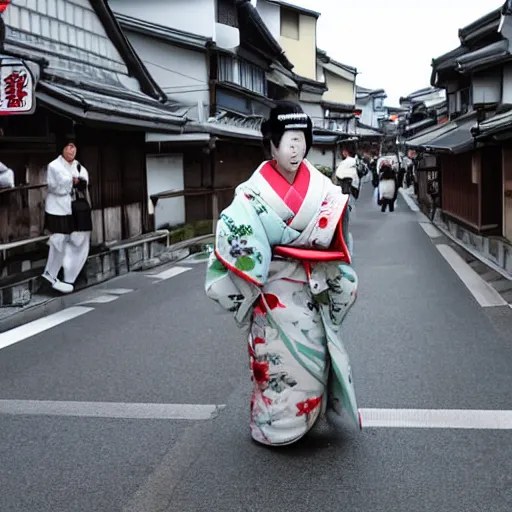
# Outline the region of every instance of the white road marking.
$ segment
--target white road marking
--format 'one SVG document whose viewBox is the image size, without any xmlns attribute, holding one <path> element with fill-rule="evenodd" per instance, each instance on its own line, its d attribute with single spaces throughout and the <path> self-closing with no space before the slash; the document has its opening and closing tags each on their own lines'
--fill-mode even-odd
<svg viewBox="0 0 512 512">
<path fill-rule="evenodd" d="M 82 302 L 79 304 L 102 304 L 111 302 L 116 300 L 120 297 L 117 295 L 101 295 Z"/>
<path fill-rule="evenodd" d="M 428 222 L 421 222 L 419 223 L 422 228 L 429 237 L 429 238 L 434 239 L 442 236 L 442 234 L 435 226 Z"/>
<path fill-rule="evenodd" d="M 405 201 L 411 210 L 415 212 L 420 212 L 420 208 L 418 207 L 414 201 L 407 192 L 405 192 L 403 188 L 400 188 L 399 191 Z"/>
<path fill-rule="evenodd" d="M 79 316 L 94 310 L 93 308 L 83 307 L 78 306 L 65 309 L 61 311 L 43 318 L 33 321 L 19 327 L 10 330 L 0 334 L 0 349 L 2 349 L 45 331 Z"/>
<path fill-rule="evenodd" d="M 191 268 L 187 267 L 186 267 L 175 266 L 168 269 L 157 274 L 152 274 L 148 276 L 159 280 L 164 280 L 169 279 L 187 271 L 191 270 Z"/>
<path fill-rule="evenodd" d="M 506 306 L 507 303 L 500 294 L 480 277 L 457 253 L 454 249 L 446 245 L 441 244 L 436 246 L 439 251 L 445 259 L 450 265 L 480 305 L 483 307 Z"/>
<path fill-rule="evenodd" d="M 473 429 L 506 430 L 512 429 L 512 411 L 472 410 L 429 410 L 407 409 L 360 409 L 363 428 L 427 428 L 450 429 Z"/>
<path fill-rule="evenodd" d="M 134 419 L 183 420 L 208 420 L 214 418 L 225 405 L 203 404 L 159 404 L 100 402 L 80 402 L 25 400 L 0 400 L 0 414 L 27 415 L 40 415 L 86 417 Z"/>
<path fill-rule="evenodd" d="M 134 291 L 133 289 L 129 289 L 119 288 L 117 289 L 108 289 L 104 290 L 111 294 L 118 295 L 122 295 L 130 293 Z"/>
</svg>

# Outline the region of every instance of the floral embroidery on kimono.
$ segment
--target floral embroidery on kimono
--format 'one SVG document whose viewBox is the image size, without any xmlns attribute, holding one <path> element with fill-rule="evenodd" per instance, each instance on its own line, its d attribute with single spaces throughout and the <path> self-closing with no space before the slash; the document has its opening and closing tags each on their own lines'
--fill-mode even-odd
<svg viewBox="0 0 512 512">
<path fill-rule="evenodd" d="M 246 330 L 253 388 L 250 423 L 252 437 L 258 442 L 269 445 L 283 445 L 293 443 L 302 437 L 312 428 L 328 407 L 340 414 L 344 410 L 359 427 L 359 419 L 350 362 L 340 337 L 340 327 L 345 316 L 356 300 L 358 283 L 356 274 L 351 265 L 351 256 L 345 242 L 347 235 L 347 196 L 304 159 L 292 186 L 279 175 L 270 162 L 264 162 L 248 181 L 238 186 L 232 204 L 222 212 L 217 227 L 215 250 L 209 261 L 205 286 L 207 295 L 234 314 L 237 324 Z"/>
</svg>

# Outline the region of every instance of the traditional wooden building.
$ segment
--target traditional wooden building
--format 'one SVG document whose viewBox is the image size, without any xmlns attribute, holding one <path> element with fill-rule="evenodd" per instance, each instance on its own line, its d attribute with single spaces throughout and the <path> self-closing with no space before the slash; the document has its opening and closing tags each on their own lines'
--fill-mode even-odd
<svg viewBox="0 0 512 512">
<path fill-rule="evenodd" d="M 37 2 L 12 2 L 2 15 L 6 27 L 3 53 L 23 60 L 31 70 L 35 85 L 35 110 L 32 115 L 0 115 L 0 161 L 15 171 L 15 188 L 0 191 L 0 224 L 1 276 L 23 270 L 46 253 L 43 219 L 45 188 L 45 167 L 61 152 L 57 142 L 62 136 L 73 133 L 76 137 L 78 149 L 77 159 L 89 170 L 94 225 L 92 241 L 95 246 L 134 237 L 150 230 L 146 182 L 145 133 L 150 130 L 180 133 L 185 122 L 184 111 L 179 105 L 168 101 L 166 95 L 153 79 L 124 36 L 105 0 L 42 0 Z"/>
<path fill-rule="evenodd" d="M 507 4 L 459 30 L 460 47 L 433 60 L 432 86 L 446 89 L 448 104 L 449 122 L 424 130 L 407 141 L 408 145 L 435 155 L 440 176 L 441 210 L 441 220 L 454 236 L 478 250 L 502 268 L 512 272 L 512 235 L 510 205 L 510 183 L 508 155 L 508 139 L 511 128 L 510 106 L 512 102 L 512 54 L 509 49 L 512 35 L 512 13 Z"/>
</svg>

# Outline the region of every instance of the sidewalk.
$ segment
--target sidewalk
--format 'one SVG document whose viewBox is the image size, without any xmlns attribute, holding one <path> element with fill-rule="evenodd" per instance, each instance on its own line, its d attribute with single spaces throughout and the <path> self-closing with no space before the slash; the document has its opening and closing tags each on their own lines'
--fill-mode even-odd
<svg viewBox="0 0 512 512">
<path fill-rule="evenodd" d="M 85 280 L 83 275 L 95 275 L 100 271 L 95 268 L 97 262 L 88 260 L 76 287 L 76 291 L 68 295 L 61 295 L 44 282 L 37 292 L 33 294 L 29 303 L 24 306 L 0 307 L 0 333 L 4 332 L 62 310 L 80 301 L 83 296 L 92 290 L 101 290 L 111 286 L 112 282 L 129 274 L 151 269 L 177 262 L 196 252 L 200 252 L 204 246 L 213 240 L 212 235 L 206 235 L 167 246 L 161 253 L 154 257 L 140 261 L 134 268 L 126 267 L 126 272 L 122 271 L 114 274 L 108 274 L 109 271 L 98 280 Z M 90 260 L 97 259 L 93 255 Z"/>
<path fill-rule="evenodd" d="M 462 258 L 477 275 L 501 295 L 506 304 L 512 304 L 512 275 L 473 247 L 452 235 L 445 225 L 440 222 L 432 221 L 425 215 L 421 211 L 411 190 L 399 189 L 402 197 L 413 211 L 417 212 L 420 217 L 420 223 L 422 227 L 432 239 L 436 240 L 442 238 L 442 242 L 447 244 L 455 250 L 458 255 Z"/>
</svg>

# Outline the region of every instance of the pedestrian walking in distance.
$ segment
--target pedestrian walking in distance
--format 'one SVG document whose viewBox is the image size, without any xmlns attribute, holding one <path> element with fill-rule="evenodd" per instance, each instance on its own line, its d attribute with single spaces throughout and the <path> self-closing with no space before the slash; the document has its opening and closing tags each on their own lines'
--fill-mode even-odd
<svg viewBox="0 0 512 512">
<path fill-rule="evenodd" d="M 312 121 L 299 105 L 291 102 L 278 102 L 262 126 L 263 141 L 271 159 L 262 163 L 249 180 L 237 187 L 233 202 L 221 214 L 217 227 L 215 249 L 209 261 L 205 286 L 207 295 L 233 313 L 238 326 L 244 329 L 249 352 L 253 390 L 250 411 L 250 427 L 252 438 L 263 445 L 280 446 L 294 443 L 304 436 L 329 409 L 341 415 L 343 408 L 356 424 L 360 425 L 350 364 L 341 339 L 340 327 L 345 316 L 356 300 L 358 281 L 347 246 L 348 230 L 347 210 L 349 197 L 305 159 L 312 144 Z"/>
<path fill-rule="evenodd" d="M 380 172 L 378 190 L 379 205 L 381 206 L 381 211 L 385 212 L 388 207 L 390 212 L 394 212 L 394 207 L 398 192 L 398 185 L 395 171 L 393 169 L 388 163 L 383 163 Z"/>
</svg>

